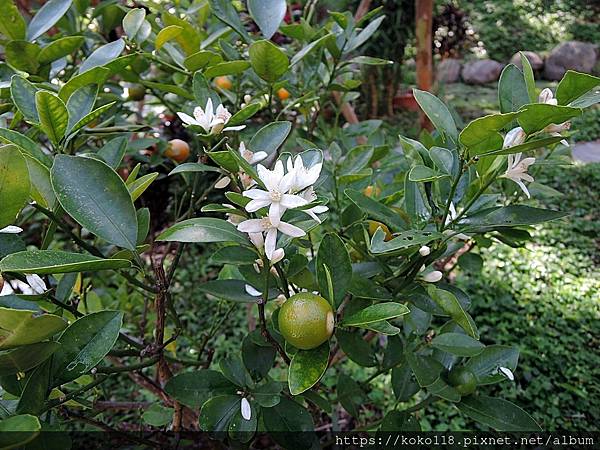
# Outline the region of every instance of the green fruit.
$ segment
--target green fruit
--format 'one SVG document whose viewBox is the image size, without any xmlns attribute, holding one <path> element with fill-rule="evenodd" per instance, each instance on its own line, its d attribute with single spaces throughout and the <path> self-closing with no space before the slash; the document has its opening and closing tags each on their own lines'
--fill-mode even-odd
<svg viewBox="0 0 600 450">
<path fill-rule="evenodd" d="M 280 309 L 278 317 L 279 328 L 281 333 L 287 342 L 295 347 L 303 350 L 307 350 L 315 348 L 325 342 L 331 337 L 334 327 L 334 314 L 331 306 L 327 300 L 315 294 L 302 292 L 294 295 L 287 300 L 285 302 Z"/>
<path fill-rule="evenodd" d="M 477 380 L 475 374 L 470 370 L 464 367 L 455 367 L 449 372 L 448 379 L 450 383 L 461 395 L 466 396 L 472 394 L 476 390 L 477 386 Z"/>
<path fill-rule="evenodd" d="M 146 93 L 146 89 L 143 85 L 137 84 L 133 85 L 128 88 L 128 99 L 132 101 L 140 101 L 144 99 Z"/>
</svg>

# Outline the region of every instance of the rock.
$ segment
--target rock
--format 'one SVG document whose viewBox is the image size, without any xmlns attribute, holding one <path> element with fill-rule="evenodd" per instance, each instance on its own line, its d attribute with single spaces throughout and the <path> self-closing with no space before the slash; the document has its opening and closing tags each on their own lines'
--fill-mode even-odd
<svg viewBox="0 0 600 450">
<path fill-rule="evenodd" d="M 457 59 L 452 58 L 448 58 L 443 60 L 437 65 L 436 70 L 436 81 L 447 84 L 452 83 L 458 82 L 460 78 L 460 74 L 462 66 L 461 62 Z"/>
<path fill-rule="evenodd" d="M 504 66 L 500 63 L 494 60 L 488 59 L 478 60 L 467 62 L 462 69 L 462 77 L 465 83 L 470 84 L 485 84 L 497 81 Z"/>
<path fill-rule="evenodd" d="M 568 69 L 586 73 L 590 73 L 594 67 L 597 56 L 596 52 L 598 47 L 594 44 L 576 41 L 568 41 L 560 44 L 551 51 L 545 62 L 544 75 L 547 80 L 560 80 Z"/>
<path fill-rule="evenodd" d="M 541 71 L 544 66 L 544 62 L 542 58 L 539 54 L 531 51 L 523 51 L 523 53 L 528 60 L 534 71 Z M 522 70 L 521 57 L 519 52 L 518 52 L 511 57 L 510 63 L 514 64 Z"/>
</svg>

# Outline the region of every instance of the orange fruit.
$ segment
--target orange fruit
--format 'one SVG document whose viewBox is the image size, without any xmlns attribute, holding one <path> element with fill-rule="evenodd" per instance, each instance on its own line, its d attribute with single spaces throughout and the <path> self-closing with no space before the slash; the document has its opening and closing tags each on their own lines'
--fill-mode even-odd
<svg viewBox="0 0 600 450">
<path fill-rule="evenodd" d="M 229 90 L 233 87 L 231 80 L 226 76 L 218 76 L 220 77 L 216 77 L 214 81 L 216 86 L 222 89 Z"/>
<path fill-rule="evenodd" d="M 393 237 L 389 229 L 386 225 L 382 223 L 377 221 L 370 220 L 368 221 L 369 227 L 369 235 L 372 236 L 374 235 L 378 228 L 382 228 L 383 232 L 384 230 L 385 236 L 384 241 L 388 241 L 392 239 L 393 239 Z"/>
<path fill-rule="evenodd" d="M 187 160 L 190 154 L 190 149 L 188 143 L 180 139 L 174 139 L 169 141 L 168 146 L 163 155 L 179 163 Z"/>
<path fill-rule="evenodd" d="M 368 197 L 378 197 L 381 193 L 381 189 L 377 186 L 370 185 L 363 189 L 363 194 Z"/>
<path fill-rule="evenodd" d="M 279 310 L 278 319 L 279 328 L 282 335 L 287 342 L 297 348 L 304 350 L 308 350 L 316 348 L 328 340 L 333 333 L 334 327 L 334 314 L 330 303 L 322 297 L 308 292 L 301 292 L 290 297 Z"/>
<path fill-rule="evenodd" d="M 291 95 L 289 91 L 283 87 L 277 90 L 277 94 L 278 98 L 282 101 L 287 100 L 290 96 Z"/>
</svg>

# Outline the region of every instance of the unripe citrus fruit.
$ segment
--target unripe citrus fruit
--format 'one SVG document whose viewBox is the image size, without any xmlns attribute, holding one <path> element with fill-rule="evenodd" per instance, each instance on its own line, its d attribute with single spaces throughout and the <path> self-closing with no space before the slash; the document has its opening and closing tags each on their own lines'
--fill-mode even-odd
<svg viewBox="0 0 600 450">
<path fill-rule="evenodd" d="M 277 90 L 277 94 L 278 98 L 282 101 L 287 100 L 290 96 L 290 94 L 288 90 L 282 87 L 283 88 L 281 88 Z"/>
<path fill-rule="evenodd" d="M 164 153 L 165 156 L 179 163 L 180 163 L 188 159 L 190 153 L 190 149 L 188 143 L 180 139 L 174 139 L 169 141 L 168 146 Z"/>
<path fill-rule="evenodd" d="M 389 229 L 386 225 L 382 223 L 377 221 L 370 220 L 368 221 L 369 227 L 369 235 L 372 236 L 374 235 L 378 228 L 382 228 L 383 232 L 384 230 L 385 236 L 384 241 L 388 241 L 392 239 L 393 237 Z"/>
<path fill-rule="evenodd" d="M 146 88 L 142 85 L 138 84 L 134 84 L 128 88 L 128 99 L 132 101 L 139 101 L 143 100 L 146 93 Z"/>
<path fill-rule="evenodd" d="M 232 83 L 230 79 L 226 76 L 220 76 L 215 78 L 215 85 L 220 88 L 222 89 L 229 90 L 232 88 Z"/>
<path fill-rule="evenodd" d="M 278 320 L 280 331 L 287 342 L 295 347 L 303 350 L 307 350 L 315 348 L 325 342 L 331 337 L 334 327 L 334 314 L 331 306 L 327 300 L 320 296 L 310 293 L 303 292 L 294 295 L 287 300 L 279 310 Z"/>
<path fill-rule="evenodd" d="M 377 186 L 370 185 L 363 189 L 363 194 L 368 197 L 374 197 L 372 196 L 378 197 L 381 193 L 381 189 Z"/>
<path fill-rule="evenodd" d="M 472 394 L 476 390 L 477 384 L 477 380 L 475 374 L 469 369 L 465 367 L 455 367 L 449 372 L 448 379 L 450 383 L 460 394 L 464 396 Z"/>
</svg>

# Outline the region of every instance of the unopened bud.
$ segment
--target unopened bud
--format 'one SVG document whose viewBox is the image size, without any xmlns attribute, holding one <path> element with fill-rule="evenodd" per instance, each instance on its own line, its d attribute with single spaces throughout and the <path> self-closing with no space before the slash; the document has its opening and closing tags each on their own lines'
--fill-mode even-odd
<svg viewBox="0 0 600 450">
<path fill-rule="evenodd" d="M 551 104 L 556 105 L 557 101 L 554 97 L 552 91 L 548 88 L 544 88 L 541 92 L 538 99 L 540 103 Z"/>
<path fill-rule="evenodd" d="M 430 254 L 431 252 L 431 250 L 429 246 L 423 245 L 419 250 L 419 254 L 422 256 L 426 256 Z"/>
<path fill-rule="evenodd" d="M 423 276 L 423 281 L 431 283 L 435 283 L 441 280 L 443 275 L 442 272 L 438 271 L 432 271 Z"/>
<path fill-rule="evenodd" d="M 505 136 L 503 144 L 503 148 L 509 148 L 518 145 L 522 144 L 525 140 L 527 136 L 523 129 L 520 127 L 516 127 L 509 131 Z"/>
</svg>

